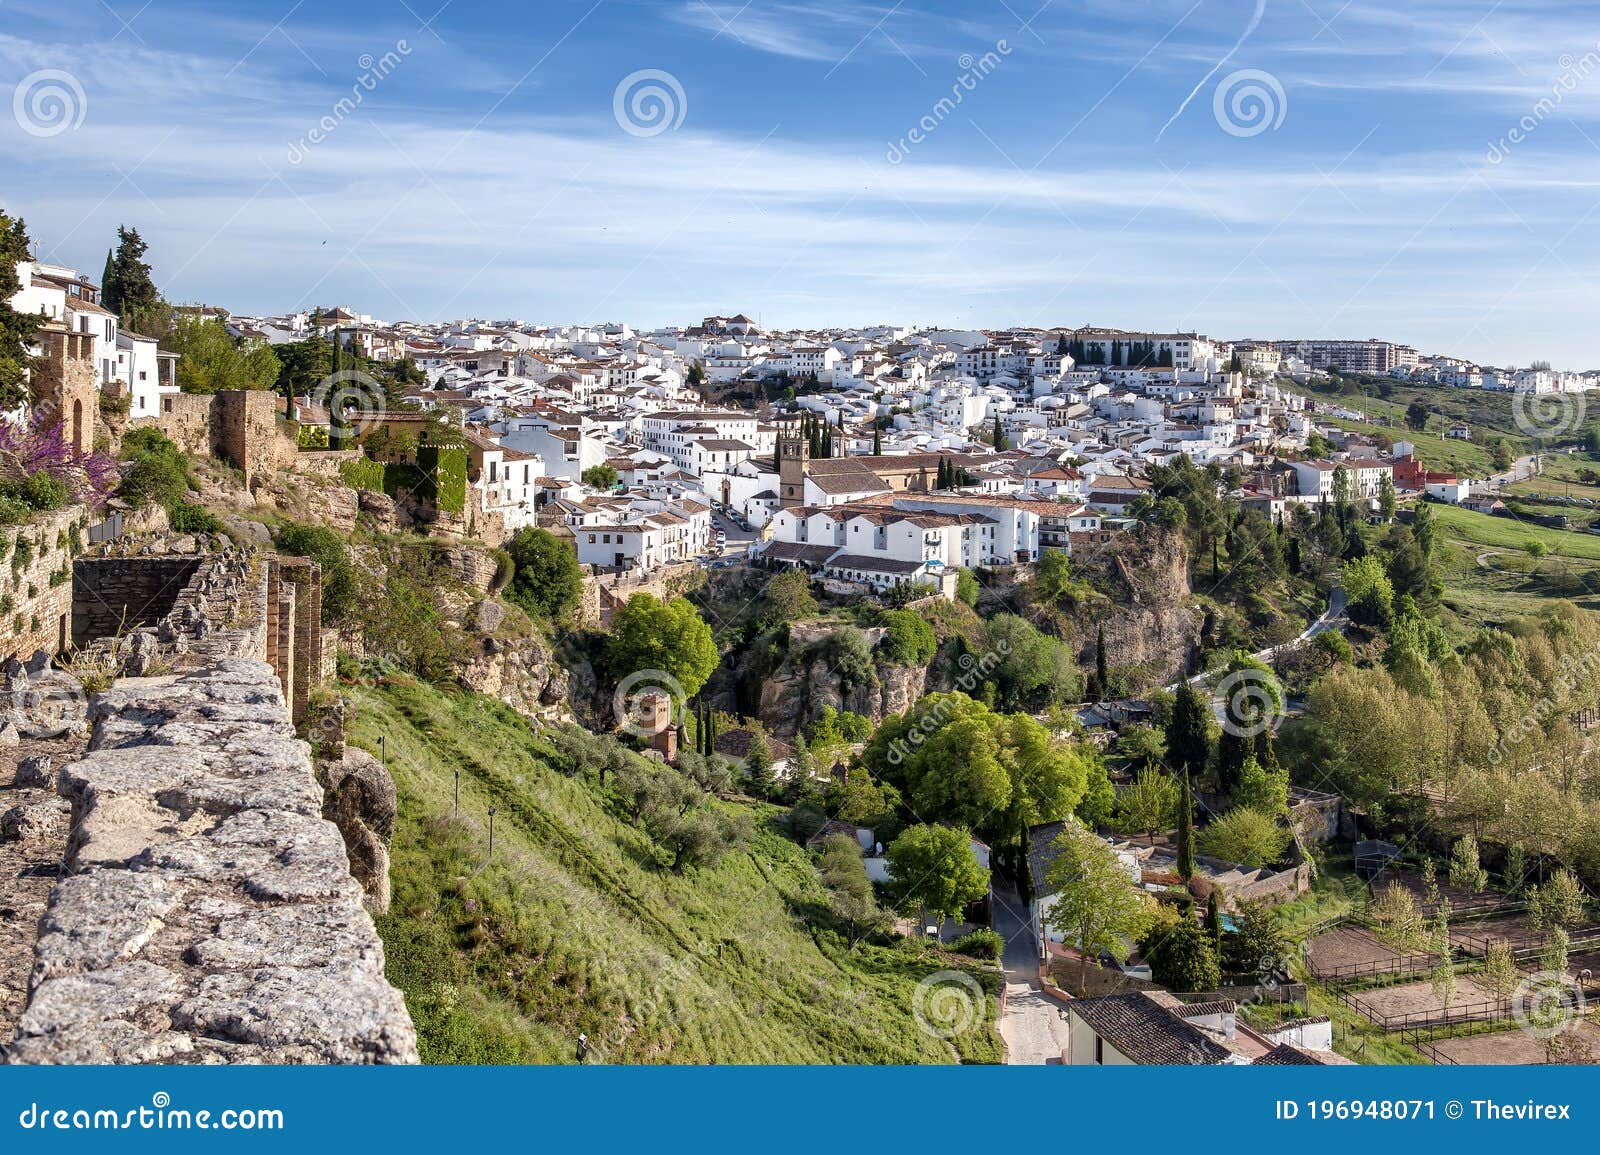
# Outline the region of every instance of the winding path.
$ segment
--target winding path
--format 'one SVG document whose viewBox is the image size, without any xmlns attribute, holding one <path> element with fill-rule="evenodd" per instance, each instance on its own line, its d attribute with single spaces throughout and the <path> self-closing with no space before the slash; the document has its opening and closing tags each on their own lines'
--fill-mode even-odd
<svg viewBox="0 0 1600 1155">
<path fill-rule="evenodd" d="M 1004 939 L 1002 958 L 1006 996 L 1005 1010 L 999 1026 L 1006 1048 L 1006 1063 L 1010 1065 L 1060 1064 L 1068 1041 L 1068 1029 L 1059 1006 L 1041 991 L 1038 981 L 1038 949 L 1027 907 L 1014 890 L 997 888 L 994 893 L 994 928 Z"/>
</svg>

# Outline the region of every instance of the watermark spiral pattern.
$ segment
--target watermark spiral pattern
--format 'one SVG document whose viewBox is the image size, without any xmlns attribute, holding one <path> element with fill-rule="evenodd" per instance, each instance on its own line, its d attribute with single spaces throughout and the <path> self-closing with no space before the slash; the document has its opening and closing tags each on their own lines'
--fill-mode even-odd
<svg viewBox="0 0 1600 1155">
<path fill-rule="evenodd" d="M 18 125 L 29 135 L 40 138 L 50 138 L 75 129 L 83 123 L 87 112 L 88 101 L 83 86 L 73 74 L 59 69 L 42 69 L 25 76 L 16 86 L 13 96 L 13 114 Z"/>
<path fill-rule="evenodd" d="M 1229 135 L 1243 138 L 1256 136 L 1281 126 L 1287 113 L 1287 97 L 1281 82 L 1271 73 L 1257 69 L 1245 69 L 1232 72 L 1218 83 L 1213 95 L 1213 114 L 1218 125 Z"/>
<path fill-rule="evenodd" d="M 673 74 L 657 69 L 643 69 L 629 74 L 618 83 L 613 94 L 613 114 L 618 126 L 631 135 L 644 138 L 652 137 L 679 128 L 687 113 L 687 96 L 681 83 Z"/>
<path fill-rule="evenodd" d="M 981 1018 L 984 995 L 982 987 L 974 977 L 962 971 L 944 970 L 929 975 L 919 983 L 913 994 L 912 1007 L 914 1017 L 920 1029 L 931 1036 L 948 1039 L 969 1031 Z"/>
</svg>

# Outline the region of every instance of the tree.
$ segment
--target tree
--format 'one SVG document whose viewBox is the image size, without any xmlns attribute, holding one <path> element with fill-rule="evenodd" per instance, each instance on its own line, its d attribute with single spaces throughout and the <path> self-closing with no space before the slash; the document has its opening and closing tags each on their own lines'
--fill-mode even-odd
<svg viewBox="0 0 1600 1155">
<path fill-rule="evenodd" d="M 1439 957 L 1439 962 L 1431 974 L 1431 981 L 1434 993 L 1442 1005 L 1444 1014 L 1447 1019 L 1457 991 L 1457 980 L 1454 962 L 1454 951 L 1450 936 L 1449 918 L 1450 910 L 1448 901 L 1439 904 L 1432 934 L 1432 949 Z"/>
<path fill-rule="evenodd" d="M 994 449 L 998 452 L 1009 450 L 1010 446 L 1003 429 L 998 413 L 994 418 L 992 436 Z"/>
<path fill-rule="evenodd" d="M 1511 468 L 1514 458 L 1510 447 L 1504 439 L 1497 439 L 1491 447 L 1492 463 L 1495 469 L 1503 472 Z"/>
<path fill-rule="evenodd" d="M 1152 838 L 1176 826 L 1183 797 L 1182 788 L 1176 779 L 1158 769 L 1148 768 L 1138 775 L 1135 782 L 1117 795 L 1113 827 L 1123 833 L 1144 833 Z"/>
<path fill-rule="evenodd" d="M 514 565 L 513 577 L 505 592 L 506 598 L 530 614 L 549 621 L 563 620 L 578 606 L 582 587 L 582 571 L 572 548 L 544 529 L 525 527 L 515 534 L 505 547 Z"/>
<path fill-rule="evenodd" d="M 879 644 L 880 653 L 889 664 L 924 666 L 931 662 L 937 651 L 937 639 L 932 626 L 920 616 L 907 610 L 888 610 L 881 613 L 880 620 L 886 632 Z"/>
<path fill-rule="evenodd" d="M 1359 624 L 1380 629 L 1387 629 L 1393 617 L 1394 589 L 1380 559 L 1370 555 L 1345 563 L 1341 570 L 1341 582 L 1346 594 L 1349 617 Z"/>
<path fill-rule="evenodd" d="M 1240 903 L 1236 919 L 1237 929 L 1224 939 L 1224 956 L 1229 972 L 1263 981 L 1278 972 L 1286 969 L 1292 952 L 1291 942 L 1283 926 L 1282 917 L 1276 908 L 1260 900 L 1248 900 Z"/>
<path fill-rule="evenodd" d="M 1193 686 L 1185 682 L 1176 693 L 1170 718 L 1165 730 L 1166 749 L 1174 767 L 1193 779 L 1204 773 L 1210 754 L 1210 714 L 1208 700 Z"/>
<path fill-rule="evenodd" d="M 904 910 L 923 908 L 942 920 L 959 918 L 968 906 L 984 897 L 989 887 L 989 872 L 979 865 L 971 845 L 971 837 L 967 830 L 935 825 L 915 825 L 904 831 L 888 848 L 887 859 L 891 890 Z"/>
<path fill-rule="evenodd" d="M 1095 693 L 1091 696 L 1098 700 L 1110 694 L 1110 688 L 1104 630 L 1103 623 L 1097 623 L 1095 669 Z"/>
<path fill-rule="evenodd" d="M 859 845 L 849 834 L 832 834 L 825 839 L 819 852 L 817 867 L 829 892 L 830 910 L 852 948 L 866 935 L 887 931 L 890 920 L 876 901 Z"/>
<path fill-rule="evenodd" d="M 357 573 L 344 536 L 327 526 L 307 525 L 285 522 L 277 532 L 274 544 L 284 554 L 309 558 L 317 563 L 321 572 L 321 620 L 324 625 L 334 625 L 349 619 L 357 607 Z"/>
<path fill-rule="evenodd" d="M 1582 924 L 1586 916 L 1587 900 L 1581 884 L 1571 870 L 1561 868 L 1554 872 L 1543 884 L 1531 888 L 1529 894 L 1530 916 L 1538 927 L 1572 928 Z"/>
<path fill-rule="evenodd" d="M 755 797 L 765 799 L 770 797 L 774 791 L 775 783 L 772 753 L 764 735 L 759 730 L 754 733 L 747 751 L 744 764 L 751 794 Z"/>
<path fill-rule="evenodd" d="M 1073 820 L 1068 822 L 1052 846 L 1056 856 L 1047 869 L 1046 886 L 1050 901 L 1043 916 L 1048 925 L 1063 932 L 1081 951 L 1085 965 L 1080 972 L 1080 995 L 1086 992 L 1086 970 L 1088 963 L 1106 953 L 1121 961 L 1127 959 L 1131 945 L 1141 937 L 1153 919 L 1152 903 L 1125 869 L 1116 853 L 1106 842 Z"/>
<path fill-rule="evenodd" d="M 1288 809 L 1289 774 L 1281 767 L 1267 768 L 1252 754 L 1244 759 L 1238 783 L 1232 795 L 1233 804 L 1271 815 L 1285 815 Z"/>
<path fill-rule="evenodd" d="M 9 302 L 22 288 L 17 266 L 31 260 L 30 241 L 23 221 L 0 211 L 0 411 L 11 411 L 27 399 L 28 349 L 43 318 L 40 314 L 17 312 Z"/>
<path fill-rule="evenodd" d="M 878 456 L 882 456 L 882 443 L 881 430 L 874 423 L 871 455 Z"/>
<path fill-rule="evenodd" d="M 615 488 L 619 480 L 618 472 L 611 466 L 603 463 L 588 468 L 582 472 L 581 479 L 584 483 L 596 489 L 603 490 L 609 490 Z"/>
<path fill-rule="evenodd" d="M 1432 856 L 1428 855 L 1423 858 L 1421 869 L 1421 880 L 1425 904 L 1429 906 L 1437 906 L 1440 902 L 1441 896 L 1438 884 L 1436 864 Z"/>
<path fill-rule="evenodd" d="M 1291 839 L 1290 832 L 1273 816 L 1246 808 L 1235 808 L 1209 824 L 1197 839 L 1201 851 L 1212 858 L 1253 868 L 1263 867 L 1276 862 L 1282 857 Z"/>
<path fill-rule="evenodd" d="M 970 607 L 975 607 L 981 592 L 980 584 L 971 570 L 963 568 L 958 572 L 957 587 L 957 598 Z"/>
<path fill-rule="evenodd" d="M 1220 969 L 1215 949 L 1208 934 L 1188 916 L 1184 916 L 1172 927 L 1159 934 L 1143 949 L 1144 958 L 1150 964 L 1153 980 L 1170 990 L 1184 992 L 1216 990 L 1220 983 Z"/>
<path fill-rule="evenodd" d="M 1206 912 L 1203 923 L 1217 956 L 1220 963 L 1224 930 L 1223 929 L 1221 907 L 1221 887 L 1213 887 L 1208 895 Z"/>
<path fill-rule="evenodd" d="M 818 611 L 818 604 L 811 591 L 810 577 L 802 569 L 794 568 L 782 572 L 767 583 L 761 592 L 761 621 L 771 625 L 792 623 L 815 616 Z"/>
<path fill-rule="evenodd" d="M 1499 1004 L 1511 998 L 1522 979 L 1521 972 L 1517 966 L 1509 943 L 1504 940 L 1496 940 L 1489 945 L 1486 951 L 1482 972 L 1474 977 L 1475 983 L 1494 997 Z"/>
<path fill-rule="evenodd" d="M 1176 870 L 1181 879 L 1188 880 L 1194 878 L 1195 868 L 1194 856 L 1195 844 L 1192 789 L 1189 777 L 1185 775 L 1182 784 L 1178 813 L 1178 821 L 1176 839 Z"/>
<path fill-rule="evenodd" d="M 718 663 L 719 655 L 711 630 L 688 600 L 680 596 L 663 602 L 646 593 L 635 593 L 615 614 L 605 656 L 614 679 L 637 673 L 659 672 L 676 681 L 684 696 L 693 696 L 704 684 Z"/>
<path fill-rule="evenodd" d="M 272 347 L 263 344 L 247 351 L 229 334 L 219 317 L 180 316 L 163 341 L 166 350 L 179 354 L 177 370 L 178 384 L 184 392 L 206 394 L 227 390 L 263 390 L 275 388 L 280 372 L 280 364 Z"/>
<path fill-rule="evenodd" d="M 1410 403 L 1406 411 L 1404 418 L 1407 428 L 1418 433 L 1425 430 L 1431 411 L 1420 399 Z"/>
<path fill-rule="evenodd" d="M 1380 477 L 1379 502 L 1379 510 L 1381 518 L 1387 523 L 1394 519 L 1396 508 L 1396 493 L 1391 474 L 1387 471 Z"/>
<path fill-rule="evenodd" d="M 150 265 L 143 259 L 148 247 L 136 230 L 118 226 L 118 242 L 114 257 L 108 255 L 108 273 L 102 286 L 101 305 L 118 315 L 122 329 L 150 336 L 159 336 L 159 329 L 164 319 L 165 309 L 153 280 Z"/>
<path fill-rule="evenodd" d="M 1375 935 L 1381 941 L 1395 949 L 1405 951 L 1413 950 L 1426 941 L 1424 922 L 1411 890 L 1392 880 L 1369 908 Z"/>
<path fill-rule="evenodd" d="M 1481 867 L 1478 840 L 1470 832 L 1457 841 L 1452 850 L 1449 877 L 1452 886 L 1473 894 L 1481 892 L 1488 884 L 1488 871 Z"/>
</svg>

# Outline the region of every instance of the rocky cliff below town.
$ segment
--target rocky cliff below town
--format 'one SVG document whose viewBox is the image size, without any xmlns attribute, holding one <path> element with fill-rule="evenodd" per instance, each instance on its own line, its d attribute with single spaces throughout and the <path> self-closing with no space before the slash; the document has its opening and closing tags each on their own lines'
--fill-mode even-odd
<svg viewBox="0 0 1600 1155">
<path fill-rule="evenodd" d="M 1149 527 L 1114 538 L 1111 543 L 1080 549 L 1073 557 L 1075 575 L 1092 585 L 1099 595 L 1078 600 L 1063 618 L 1064 631 L 1085 669 L 1093 670 L 1098 632 L 1103 629 L 1109 665 L 1123 675 L 1125 692 L 1133 693 L 1168 684 L 1186 672 L 1190 657 L 1200 642 L 1202 615 L 1193 602 L 1187 547 L 1178 533 Z"/>
</svg>

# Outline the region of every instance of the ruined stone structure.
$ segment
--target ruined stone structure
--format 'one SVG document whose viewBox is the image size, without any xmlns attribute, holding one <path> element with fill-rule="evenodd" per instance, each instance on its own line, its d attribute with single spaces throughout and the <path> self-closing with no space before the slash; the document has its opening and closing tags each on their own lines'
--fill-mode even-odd
<svg viewBox="0 0 1600 1155">
<path fill-rule="evenodd" d="M 67 441 L 85 454 L 93 449 L 99 412 L 99 396 L 93 359 L 93 334 L 70 331 L 59 322 L 41 326 L 36 338 L 43 355 L 31 374 L 32 406 L 35 412 L 42 410 L 59 414 Z"/>
<path fill-rule="evenodd" d="M 77 559 L 72 565 L 72 640 L 122 673 L 140 676 L 160 670 L 199 668 L 225 657 L 248 657 L 264 661 L 275 671 L 295 725 L 305 722 L 313 689 L 329 677 L 332 653 L 321 627 L 321 569 L 309 559 L 261 554 L 226 544 L 225 539 L 191 535 L 174 538 L 125 539 Z"/>
<path fill-rule="evenodd" d="M 27 1002 L 3 1059 L 12 1063 L 416 1063 L 416 1036 L 400 994 L 383 977 L 384 954 L 336 826 L 322 816 L 326 798 L 313 775 L 309 746 L 295 738 L 277 672 L 260 659 L 223 656 L 188 674 L 125 679 L 93 699 L 88 754 L 60 769 L 58 791 L 72 806 L 64 875 L 52 890 L 42 919 Z M 225 624 L 213 632 L 224 647 L 238 645 L 250 629 Z"/>
<path fill-rule="evenodd" d="M 282 398 L 274 392 L 261 390 L 231 390 L 209 395 L 193 394 L 162 394 L 159 414 L 134 420 L 132 428 L 151 423 L 189 455 L 213 456 L 233 464 L 244 473 L 247 487 L 262 471 L 295 466 L 298 447 L 286 424 L 280 424 Z"/>
</svg>

